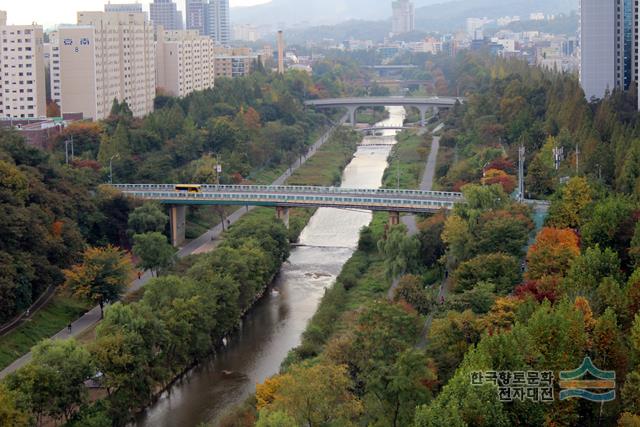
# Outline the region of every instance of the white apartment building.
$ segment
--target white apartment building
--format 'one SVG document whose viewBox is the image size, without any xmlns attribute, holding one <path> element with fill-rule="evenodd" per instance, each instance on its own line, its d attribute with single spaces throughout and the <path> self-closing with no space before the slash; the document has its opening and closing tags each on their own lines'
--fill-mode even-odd
<svg viewBox="0 0 640 427">
<path fill-rule="evenodd" d="M 59 27 L 57 34 L 52 34 L 51 83 L 52 97 L 60 105 L 62 113 L 83 113 L 85 118 L 100 120 L 108 117 L 114 100 L 126 101 L 135 117 L 142 117 L 152 111 L 156 85 L 155 52 L 153 26 L 146 18 L 145 13 L 78 12 L 78 25 Z"/>
<path fill-rule="evenodd" d="M 0 117 L 25 118 L 46 117 L 46 100 L 43 31 L 42 27 L 34 24 L 30 25 L 7 25 L 7 13 L 0 10 Z"/>
<path fill-rule="evenodd" d="M 194 91 L 209 89 L 214 86 L 215 76 L 214 41 L 209 37 L 199 35 L 199 30 L 177 31 L 165 31 L 160 28 L 157 34 L 156 55 L 157 86 L 173 96 L 184 97 Z"/>
</svg>

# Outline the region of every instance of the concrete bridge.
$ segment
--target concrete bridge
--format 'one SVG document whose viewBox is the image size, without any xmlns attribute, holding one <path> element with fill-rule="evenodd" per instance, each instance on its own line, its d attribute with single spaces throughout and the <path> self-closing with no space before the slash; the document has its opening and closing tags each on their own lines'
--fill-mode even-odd
<svg viewBox="0 0 640 427">
<path fill-rule="evenodd" d="M 388 130 L 415 130 L 416 128 L 417 127 L 405 126 L 369 126 L 371 127 L 357 128 L 358 131 L 367 132 L 372 132 Z"/>
<path fill-rule="evenodd" d="M 421 119 L 421 126 L 426 126 L 426 115 L 428 110 L 448 109 L 453 108 L 456 104 L 464 102 L 464 98 L 452 97 L 391 97 L 377 97 L 343 98 L 325 99 L 305 101 L 305 105 L 317 108 L 333 108 L 344 107 L 348 109 L 351 125 L 356 126 L 356 113 L 359 108 L 364 107 L 381 107 L 392 106 L 415 107 L 420 111 Z"/>
<path fill-rule="evenodd" d="M 168 184 L 123 184 L 111 186 L 129 197 L 144 200 L 153 200 L 170 206 L 171 232 L 172 244 L 177 247 L 185 241 L 186 208 L 191 205 L 222 205 L 275 207 L 277 216 L 288 226 L 289 208 L 297 207 L 310 208 L 329 207 L 343 209 L 353 209 L 389 212 L 391 225 L 399 224 L 400 212 L 419 213 L 436 212 L 443 209 L 451 210 L 455 203 L 462 201 L 462 193 L 393 189 L 349 189 L 330 187 L 296 186 L 220 185 L 201 185 L 198 192 L 188 192 L 176 191 L 176 185 Z"/>
</svg>

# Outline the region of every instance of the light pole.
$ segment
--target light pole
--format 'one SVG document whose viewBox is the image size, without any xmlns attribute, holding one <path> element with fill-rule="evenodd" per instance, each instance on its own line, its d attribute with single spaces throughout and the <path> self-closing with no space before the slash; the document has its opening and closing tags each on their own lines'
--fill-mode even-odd
<svg viewBox="0 0 640 427">
<path fill-rule="evenodd" d="M 69 163 L 69 154 L 68 147 L 70 143 L 71 145 L 71 159 L 73 162 L 74 156 L 74 144 L 73 137 L 72 135 L 71 140 L 66 140 L 64 141 L 65 145 L 65 156 L 67 166 Z"/>
<path fill-rule="evenodd" d="M 117 153 L 112 156 L 111 157 L 109 161 L 109 171 L 110 169 L 109 178 L 109 183 L 112 184 L 113 184 L 113 171 L 112 164 L 114 159 L 120 157 L 119 153 Z"/>
</svg>

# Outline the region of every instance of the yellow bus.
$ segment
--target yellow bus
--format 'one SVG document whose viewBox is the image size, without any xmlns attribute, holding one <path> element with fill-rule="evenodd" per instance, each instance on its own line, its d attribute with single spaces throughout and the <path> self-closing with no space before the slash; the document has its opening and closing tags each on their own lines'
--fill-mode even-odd
<svg viewBox="0 0 640 427">
<path fill-rule="evenodd" d="M 201 185 L 184 184 L 180 184 L 175 186 L 175 190 L 178 192 L 197 193 L 201 192 Z"/>
</svg>

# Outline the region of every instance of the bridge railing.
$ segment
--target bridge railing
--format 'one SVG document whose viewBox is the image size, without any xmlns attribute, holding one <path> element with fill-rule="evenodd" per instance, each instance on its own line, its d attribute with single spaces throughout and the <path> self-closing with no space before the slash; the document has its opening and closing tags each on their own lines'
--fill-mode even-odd
<svg viewBox="0 0 640 427">
<path fill-rule="evenodd" d="M 439 209 L 451 209 L 457 202 L 452 200 L 403 198 L 398 195 L 379 196 L 359 196 L 343 194 L 330 195 L 292 194 L 242 193 L 234 192 L 212 192 L 188 193 L 146 190 L 127 191 L 127 195 L 138 198 L 161 201 L 167 203 L 211 202 L 215 203 L 255 204 L 305 206 L 322 206 L 369 209 L 378 210 L 400 210 L 405 211 L 426 209 L 430 210 Z"/>
<path fill-rule="evenodd" d="M 345 194 L 360 196 L 372 195 L 391 196 L 397 196 L 395 195 L 428 198 L 451 199 L 456 200 L 462 200 L 462 194 L 454 192 L 431 191 L 396 189 L 355 189 L 336 187 L 302 186 L 288 186 L 284 185 L 278 186 L 250 185 L 210 185 L 206 184 L 200 186 L 201 193 L 215 192 L 270 193 L 303 194 Z M 160 191 L 180 193 L 176 191 L 176 184 L 114 184 L 112 187 L 121 191 L 129 192 L 132 191 Z"/>
</svg>

